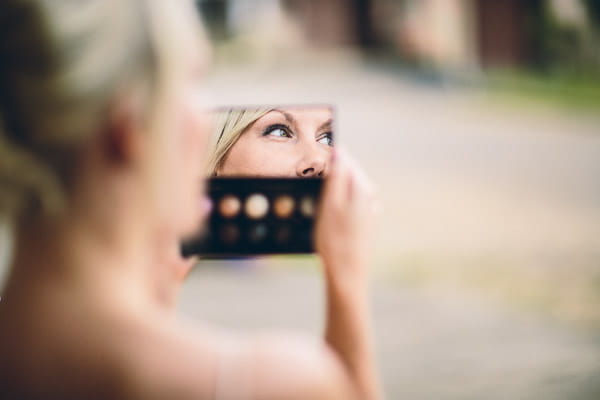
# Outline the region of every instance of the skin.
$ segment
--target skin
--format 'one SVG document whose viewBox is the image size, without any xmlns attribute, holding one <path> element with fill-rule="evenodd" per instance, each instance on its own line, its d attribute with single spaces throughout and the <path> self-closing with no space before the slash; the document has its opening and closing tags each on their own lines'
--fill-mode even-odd
<svg viewBox="0 0 600 400">
<path fill-rule="evenodd" d="M 252 382 L 252 399 L 272 400 L 317 399 L 381 399 L 373 364 L 366 277 L 373 200 L 370 184 L 357 165 L 344 153 L 337 155 L 325 186 L 317 236 L 337 239 L 322 241 L 318 251 L 323 259 L 327 296 L 327 326 L 323 343 L 284 333 L 265 333 L 252 336 L 229 334 L 175 318 L 167 300 L 178 288 L 182 262 L 176 251 L 180 237 L 195 230 L 202 221 L 206 208 L 197 204 L 201 187 L 197 164 L 205 155 L 209 129 L 194 97 L 200 59 L 194 22 L 188 17 L 194 13 L 184 2 L 161 2 L 165 8 L 161 15 L 170 21 L 172 46 L 181 50 L 169 57 L 169 77 L 158 108 L 153 111 L 153 131 L 149 132 L 136 94 L 115 96 L 114 107 L 96 139 L 82 149 L 68 212 L 62 218 L 32 218 L 19 223 L 12 270 L 0 304 L 0 391 L 4 398 L 169 399 L 214 398 L 221 363 L 227 361 L 229 380 L 223 383 L 228 388 L 241 387 L 242 382 Z"/>
<path fill-rule="evenodd" d="M 264 115 L 247 128 L 230 150 L 217 171 L 217 175 L 238 176 L 299 177 L 315 177 L 326 176 L 329 172 L 332 149 L 332 110 L 326 106 L 318 108 L 284 108 L 272 110 Z"/>
</svg>

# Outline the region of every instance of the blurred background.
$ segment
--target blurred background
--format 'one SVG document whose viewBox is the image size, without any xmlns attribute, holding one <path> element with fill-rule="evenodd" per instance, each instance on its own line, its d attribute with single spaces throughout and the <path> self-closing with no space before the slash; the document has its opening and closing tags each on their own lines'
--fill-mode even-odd
<svg viewBox="0 0 600 400">
<path fill-rule="evenodd" d="M 199 0 L 197 4 L 214 48 L 213 62 L 204 85 L 213 104 L 331 103 L 337 107 L 336 139 L 359 159 L 377 184 L 382 207 L 374 257 L 372 294 L 379 363 L 389 399 L 600 399 L 600 0 Z M 182 293 L 182 313 L 244 331 L 277 328 L 321 332 L 323 291 L 315 257 L 279 257 L 231 262 L 202 262 L 193 272 Z"/>
</svg>

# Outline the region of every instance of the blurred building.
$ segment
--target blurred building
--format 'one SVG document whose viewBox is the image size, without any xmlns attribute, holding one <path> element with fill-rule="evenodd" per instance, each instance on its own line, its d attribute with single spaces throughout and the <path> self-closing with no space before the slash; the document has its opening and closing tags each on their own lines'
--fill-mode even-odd
<svg viewBox="0 0 600 400">
<path fill-rule="evenodd" d="M 585 31 L 588 21 L 586 11 L 582 0 L 400 0 L 372 0 L 373 35 L 379 44 L 389 45 L 401 56 L 409 60 L 450 68 L 467 69 L 475 68 L 528 66 L 545 63 L 557 42 L 576 41 L 573 37 Z M 568 30 L 567 35 L 562 30 Z M 571 38 L 565 38 L 570 33 Z"/>
<path fill-rule="evenodd" d="M 222 37 L 230 37 L 272 26 L 272 36 L 280 42 L 290 32 L 300 32 L 304 40 L 314 48 L 356 47 L 394 55 L 408 62 L 457 69 L 527 66 L 546 64 L 553 57 L 569 59 L 568 51 L 575 52 L 586 43 L 580 37 L 590 24 L 588 13 L 597 8 L 597 0 L 342 0 L 198 0 L 206 13 L 213 30 Z M 588 48 L 594 40 L 588 40 Z M 293 24 L 296 29 L 288 29 Z"/>
</svg>

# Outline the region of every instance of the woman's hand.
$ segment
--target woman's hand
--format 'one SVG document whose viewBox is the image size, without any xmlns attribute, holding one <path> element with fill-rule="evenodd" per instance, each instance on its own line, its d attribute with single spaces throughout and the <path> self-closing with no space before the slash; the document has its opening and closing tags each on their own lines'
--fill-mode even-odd
<svg viewBox="0 0 600 400">
<path fill-rule="evenodd" d="M 336 148 L 331 172 L 326 181 L 318 217 L 316 229 L 316 248 L 323 261 L 327 280 L 337 282 L 342 280 L 353 286 L 360 285 L 366 281 L 366 270 L 370 253 L 375 205 L 373 186 L 364 172 L 350 156 L 342 150 Z"/>
<path fill-rule="evenodd" d="M 367 291 L 368 284 L 367 269 L 369 262 L 375 203 L 372 185 L 360 167 L 345 152 L 337 150 L 335 154 L 331 173 L 326 182 L 319 212 L 316 230 L 316 247 L 323 261 L 326 281 L 327 303 L 327 318 L 325 334 L 325 340 L 341 361 L 359 399 L 377 400 L 382 398 L 380 386 L 375 364 Z"/>
</svg>

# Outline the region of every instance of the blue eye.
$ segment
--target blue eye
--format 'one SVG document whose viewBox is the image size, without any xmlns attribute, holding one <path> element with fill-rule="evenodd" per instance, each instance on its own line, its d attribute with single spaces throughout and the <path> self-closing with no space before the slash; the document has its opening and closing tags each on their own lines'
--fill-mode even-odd
<svg viewBox="0 0 600 400">
<path fill-rule="evenodd" d="M 331 133 L 327 133 L 317 140 L 318 143 L 324 144 L 329 146 L 333 146 L 333 137 Z"/>
<path fill-rule="evenodd" d="M 291 138 L 293 137 L 288 128 L 284 125 L 283 125 L 275 124 L 277 125 L 272 125 L 267 128 L 263 133 L 263 136 L 271 136 L 283 138 Z"/>
</svg>

